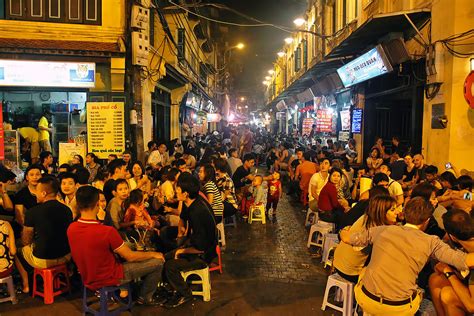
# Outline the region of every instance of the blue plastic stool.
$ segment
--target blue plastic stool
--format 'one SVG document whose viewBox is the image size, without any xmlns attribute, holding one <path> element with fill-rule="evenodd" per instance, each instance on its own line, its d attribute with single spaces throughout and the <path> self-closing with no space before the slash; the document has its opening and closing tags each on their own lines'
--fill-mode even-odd
<svg viewBox="0 0 474 316">
<path fill-rule="evenodd" d="M 132 304 L 133 304 L 131 291 L 130 284 L 126 284 L 119 286 L 111 286 L 100 288 L 99 292 L 100 294 L 100 309 L 98 310 L 91 307 L 93 305 L 98 301 L 91 302 L 93 303 L 87 301 L 87 289 L 84 285 L 83 290 L 83 314 L 85 315 L 88 313 L 95 315 L 102 316 L 111 316 L 120 315 L 122 312 L 129 311 L 131 312 Z M 108 307 L 108 303 L 109 299 L 114 298 L 117 302 L 122 300 L 117 292 L 121 289 L 125 289 L 128 290 L 128 295 L 127 304 L 119 304 L 119 307 L 109 311 Z"/>
</svg>

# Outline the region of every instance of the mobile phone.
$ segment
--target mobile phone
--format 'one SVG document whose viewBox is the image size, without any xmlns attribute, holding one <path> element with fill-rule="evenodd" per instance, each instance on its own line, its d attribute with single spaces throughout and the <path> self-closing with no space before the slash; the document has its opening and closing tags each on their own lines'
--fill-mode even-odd
<svg viewBox="0 0 474 316">
<path fill-rule="evenodd" d="M 466 192 L 468 193 L 465 193 L 463 197 L 464 197 L 465 201 L 466 200 L 472 201 L 472 193 L 470 192 Z"/>
<path fill-rule="evenodd" d="M 446 169 L 451 169 L 452 167 L 450 162 L 447 162 L 445 166 Z"/>
</svg>

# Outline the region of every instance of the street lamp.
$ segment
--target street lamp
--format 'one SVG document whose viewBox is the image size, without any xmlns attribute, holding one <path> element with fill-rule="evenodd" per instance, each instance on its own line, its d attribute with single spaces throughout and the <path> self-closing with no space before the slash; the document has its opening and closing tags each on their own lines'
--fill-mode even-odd
<svg viewBox="0 0 474 316">
<path fill-rule="evenodd" d="M 245 105 L 245 109 L 248 109 L 248 107 L 249 106 Z"/>
<path fill-rule="evenodd" d="M 234 47 L 240 50 L 242 50 L 245 46 L 245 44 L 241 43 L 239 43 Z"/>
<path fill-rule="evenodd" d="M 286 38 L 284 39 L 286 40 L 284 40 L 286 44 L 290 44 L 293 43 L 294 39 L 290 37 Z"/>
<path fill-rule="evenodd" d="M 244 97 L 240 97 L 240 101 L 243 102 L 247 99 Z"/>
<path fill-rule="evenodd" d="M 276 72 L 272 69 L 271 69 L 267 72 L 271 75 L 272 75 Z"/>
<path fill-rule="evenodd" d="M 267 86 L 270 84 L 268 81 L 263 81 L 262 83 Z"/>
<path fill-rule="evenodd" d="M 304 19 L 300 17 L 300 18 L 295 19 L 293 22 L 297 27 L 300 27 L 306 23 L 305 19 Z"/>
<path fill-rule="evenodd" d="M 219 69 L 217 69 L 217 72 L 221 72 L 222 71 L 226 68 L 227 64 L 226 58 L 227 60 L 227 55 L 229 55 L 229 59 L 230 58 L 232 50 L 239 49 L 237 50 L 242 50 L 245 46 L 246 45 L 242 43 L 238 43 L 237 45 L 229 47 L 224 51 L 223 60 L 223 67 Z"/>
<path fill-rule="evenodd" d="M 271 79 L 271 77 L 269 76 L 267 76 L 265 77 L 266 81 L 270 81 Z"/>
<path fill-rule="evenodd" d="M 282 58 L 283 57 L 287 54 L 286 53 L 282 51 L 281 51 L 277 53 L 278 57 Z"/>
</svg>

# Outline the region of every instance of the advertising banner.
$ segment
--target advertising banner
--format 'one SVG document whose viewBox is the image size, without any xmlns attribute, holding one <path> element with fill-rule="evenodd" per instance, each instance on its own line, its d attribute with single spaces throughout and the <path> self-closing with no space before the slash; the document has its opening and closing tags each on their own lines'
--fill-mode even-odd
<svg viewBox="0 0 474 316">
<path fill-rule="evenodd" d="M 350 131 L 351 125 L 350 115 L 350 111 L 348 110 L 343 110 L 345 111 L 340 111 L 341 127 L 342 131 Z"/>
<path fill-rule="evenodd" d="M 88 142 L 88 151 L 94 153 L 101 159 L 107 159 L 109 154 L 121 154 L 125 149 L 124 111 L 124 102 L 87 102 L 87 120 Z"/>
<path fill-rule="evenodd" d="M 0 60 L 0 86 L 27 86 L 50 87 L 64 87 L 91 88 L 95 87 L 95 63 L 52 62 L 38 61 L 6 60 Z"/>
<path fill-rule="evenodd" d="M 312 118 L 304 118 L 303 120 L 302 131 L 302 135 L 308 135 L 310 134 L 312 129 L 312 125 L 314 124 L 314 119 Z"/>
<path fill-rule="evenodd" d="M 362 123 L 363 114 L 363 110 L 361 109 L 354 109 L 352 113 L 352 133 L 359 134 L 361 133 Z"/>
<path fill-rule="evenodd" d="M 317 113 L 317 123 L 316 121 L 317 127 L 317 131 L 320 132 L 332 132 L 332 124 L 333 116 L 331 111 L 324 109 L 322 110 L 318 110 Z"/>
</svg>

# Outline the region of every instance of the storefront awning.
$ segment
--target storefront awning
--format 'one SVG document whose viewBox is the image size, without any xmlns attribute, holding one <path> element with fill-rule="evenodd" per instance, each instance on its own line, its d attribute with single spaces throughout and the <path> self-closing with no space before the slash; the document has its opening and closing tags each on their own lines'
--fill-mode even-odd
<svg viewBox="0 0 474 316">
<path fill-rule="evenodd" d="M 325 57 L 328 58 L 339 58 L 349 56 L 359 55 L 371 46 L 375 46 L 381 38 L 390 33 L 403 33 L 404 39 L 407 40 L 411 39 L 417 32 L 411 24 L 410 21 L 420 30 L 429 20 L 431 16 L 431 12 L 426 9 L 413 11 L 406 11 L 377 15 L 370 18 L 354 31 Z"/>
</svg>

